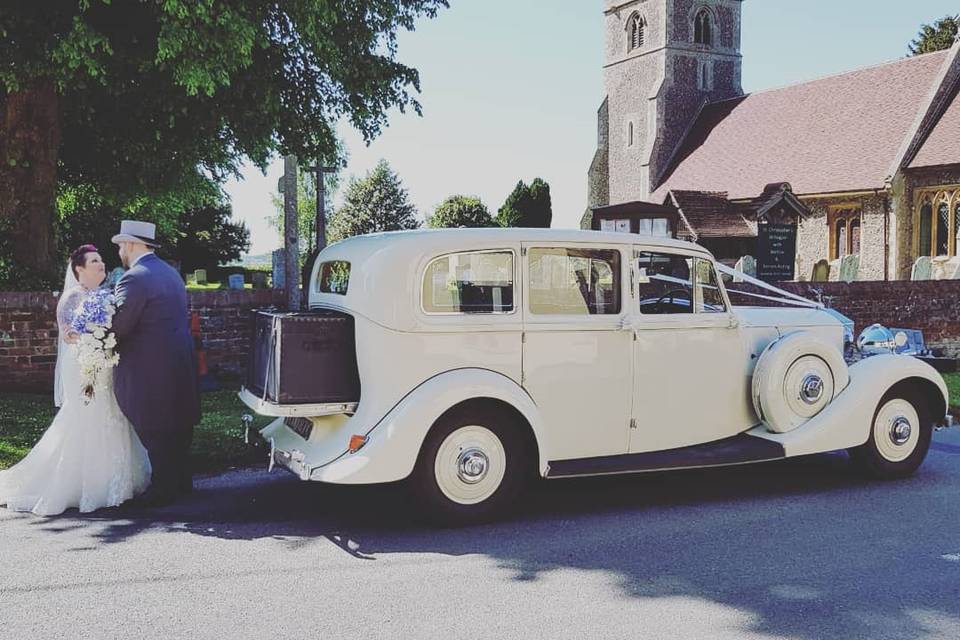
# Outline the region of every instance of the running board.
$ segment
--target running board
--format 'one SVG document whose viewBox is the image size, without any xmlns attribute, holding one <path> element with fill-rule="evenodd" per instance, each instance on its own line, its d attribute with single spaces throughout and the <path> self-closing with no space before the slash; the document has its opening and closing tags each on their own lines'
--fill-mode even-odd
<svg viewBox="0 0 960 640">
<path fill-rule="evenodd" d="M 778 460 L 786 457 L 785 451 L 780 443 L 745 434 L 739 435 L 708 443 L 661 451 L 553 461 L 549 462 L 546 478 L 552 478 L 644 472 L 677 469 L 709 467 Z"/>
</svg>

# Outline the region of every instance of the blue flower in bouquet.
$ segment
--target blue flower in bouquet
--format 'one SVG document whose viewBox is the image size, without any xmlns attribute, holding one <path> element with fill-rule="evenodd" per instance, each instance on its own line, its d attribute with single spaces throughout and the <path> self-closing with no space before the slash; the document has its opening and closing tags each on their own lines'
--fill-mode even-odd
<svg viewBox="0 0 960 640">
<path fill-rule="evenodd" d="M 94 397 L 101 371 L 117 365 L 120 356 L 115 353 L 116 339 L 110 329 L 116 308 L 114 295 L 111 291 L 104 289 L 97 289 L 88 294 L 76 310 L 71 321 L 71 328 L 80 335 L 76 346 L 79 360 L 83 397 L 87 403 Z"/>
</svg>

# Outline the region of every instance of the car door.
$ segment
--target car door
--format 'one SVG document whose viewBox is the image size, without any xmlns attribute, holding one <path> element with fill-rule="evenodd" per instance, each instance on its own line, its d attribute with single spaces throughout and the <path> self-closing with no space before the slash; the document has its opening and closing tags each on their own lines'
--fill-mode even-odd
<svg viewBox="0 0 960 640">
<path fill-rule="evenodd" d="M 671 249 L 636 247 L 632 265 L 635 297 L 631 304 L 633 326 L 634 384 L 633 424 L 630 433 L 630 451 L 635 453 L 664 450 L 713 441 L 740 433 L 753 425 L 750 396 L 749 362 L 739 325 L 719 282 L 713 261 L 706 256 Z"/>
<path fill-rule="evenodd" d="M 551 461 L 627 453 L 632 400 L 632 333 L 621 328 L 627 312 L 629 287 L 623 275 L 631 253 L 630 248 L 622 246 L 543 243 L 522 244 L 524 281 L 523 385 L 540 410 L 546 429 L 545 454 Z"/>
</svg>

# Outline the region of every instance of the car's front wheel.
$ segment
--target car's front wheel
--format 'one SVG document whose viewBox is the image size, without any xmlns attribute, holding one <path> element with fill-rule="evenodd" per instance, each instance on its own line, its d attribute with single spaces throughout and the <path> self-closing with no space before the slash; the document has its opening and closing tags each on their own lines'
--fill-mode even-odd
<svg viewBox="0 0 960 640">
<path fill-rule="evenodd" d="M 517 498 L 522 488 L 527 457 L 521 432 L 521 425 L 505 412 L 479 408 L 468 410 L 455 410 L 437 421 L 423 444 L 410 484 L 420 503 L 423 515 L 435 523 L 447 525 L 463 525 L 485 521 L 503 513 Z"/>
<path fill-rule="evenodd" d="M 850 450 L 851 457 L 856 464 L 871 476 L 882 479 L 894 479 L 906 477 L 914 473 L 923 461 L 929 449 L 932 436 L 933 422 L 926 414 L 916 395 L 905 391 L 892 390 L 882 398 L 874 415 L 869 438 L 865 444 Z"/>
</svg>

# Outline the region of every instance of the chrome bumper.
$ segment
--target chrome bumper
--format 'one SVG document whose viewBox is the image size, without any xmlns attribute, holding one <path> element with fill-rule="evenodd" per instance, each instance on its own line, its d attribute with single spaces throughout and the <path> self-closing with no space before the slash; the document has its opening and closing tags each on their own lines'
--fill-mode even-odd
<svg viewBox="0 0 960 640">
<path fill-rule="evenodd" d="M 939 431 L 940 430 L 950 428 L 957 426 L 952 414 L 947 413 L 942 420 L 942 421 L 935 425 L 935 430 Z"/>
<path fill-rule="evenodd" d="M 242 402 L 252 410 L 261 415 L 275 417 L 316 417 L 330 415 L 355 413 L 358 403 L 331 403 L 309 404 L 283 405 L 268 401 L 257 396 L 243 386 L 238 394 Z"/>
</svg>

